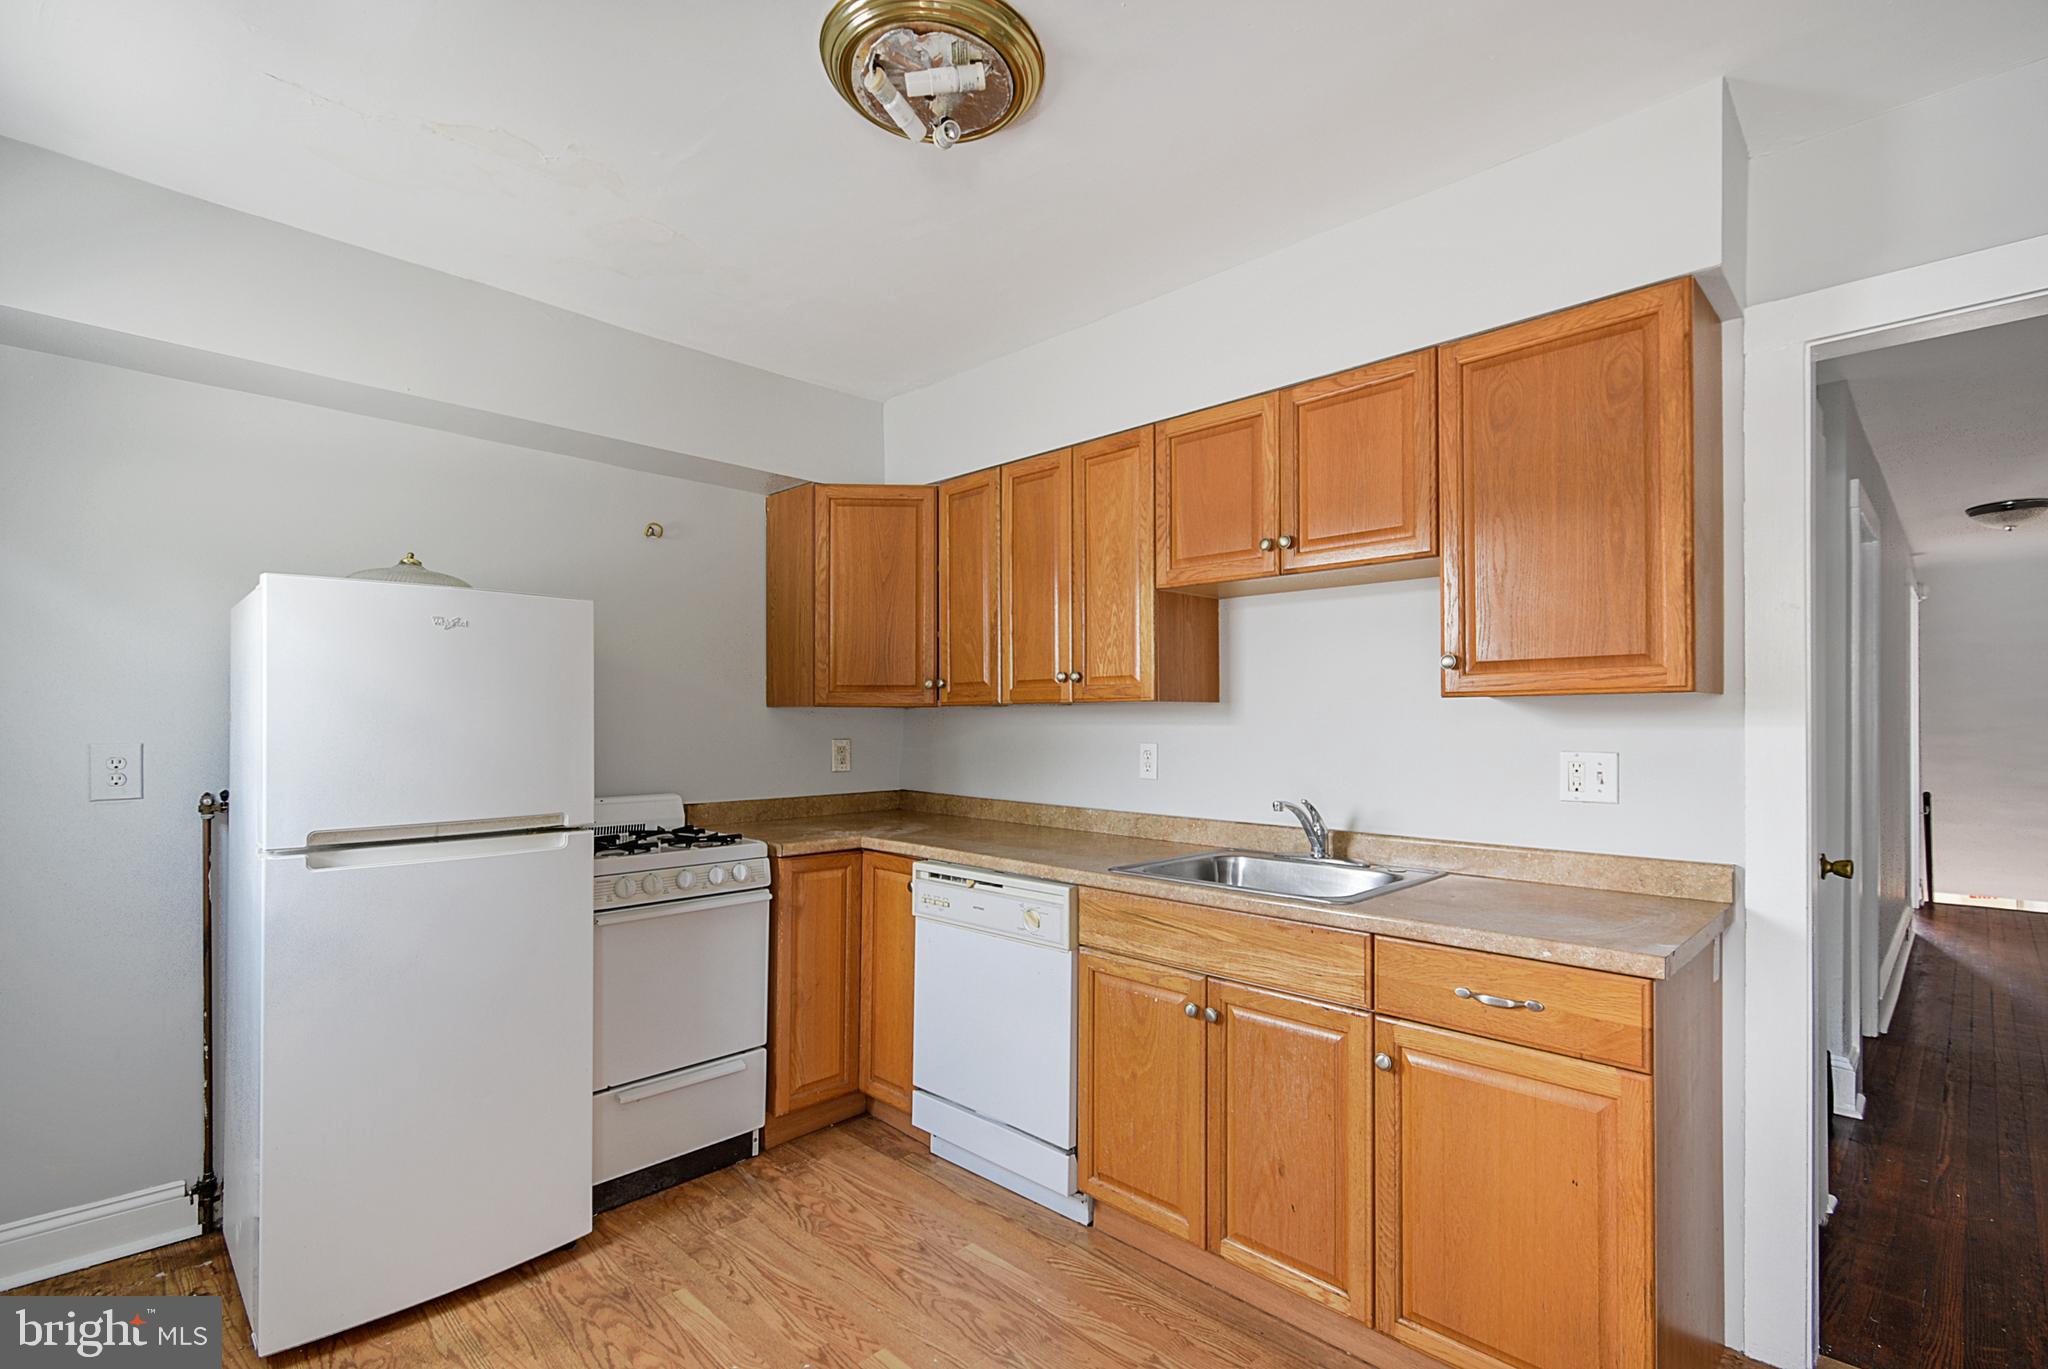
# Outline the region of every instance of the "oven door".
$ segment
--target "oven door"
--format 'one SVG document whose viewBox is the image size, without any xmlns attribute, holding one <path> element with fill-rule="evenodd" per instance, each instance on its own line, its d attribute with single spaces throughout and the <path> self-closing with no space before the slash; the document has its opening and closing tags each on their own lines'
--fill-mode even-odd
<svg viewBox="0 0 2048 1369">
<path fill-rule="evenodd" d="M 757 889 L 607 911 L 596 915 L 594 1092 L 766 1045 L 770 892 Z"/>
</svg>

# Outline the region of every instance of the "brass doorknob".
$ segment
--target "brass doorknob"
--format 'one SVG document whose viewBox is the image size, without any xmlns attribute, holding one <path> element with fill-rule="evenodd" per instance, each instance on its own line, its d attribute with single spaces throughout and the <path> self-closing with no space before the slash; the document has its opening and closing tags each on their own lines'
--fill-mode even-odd
<svg viewBox="0 0 2048 1369">
<path fill-rule="evenodd" d="M 1824 878 L 1831 875 L 1846 880 L 1854 879 L 1854 861 L 1849 858 L 1831 859 L 1823 853 L 1819 855 L 1820 876 Z"/>
</svg>

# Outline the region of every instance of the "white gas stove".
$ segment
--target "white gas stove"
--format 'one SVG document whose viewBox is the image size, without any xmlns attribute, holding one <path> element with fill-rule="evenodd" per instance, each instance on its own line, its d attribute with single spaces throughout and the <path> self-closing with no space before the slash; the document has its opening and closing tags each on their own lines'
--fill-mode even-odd
<svg viewBox="0 0 2048 1369">
<path fill-rule="evenodd" d="M 753 1153 L 765 1110 L 770 870 L 763 843 L 685 825 L 682 799 L 674 794 L 596 799 L 593 898 L 595 931 L 594 1202 L 600 1211 L 705 1173 Z"/>
</svg>

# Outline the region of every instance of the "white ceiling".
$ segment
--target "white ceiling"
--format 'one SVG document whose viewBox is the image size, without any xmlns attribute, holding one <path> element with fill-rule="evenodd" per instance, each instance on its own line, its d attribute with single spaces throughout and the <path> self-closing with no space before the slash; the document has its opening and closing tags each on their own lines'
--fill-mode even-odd
<svg viewBox="0 0 2048 1369">
<path fill-rule="evenodd" d="M 0 0 L 0 133 L 212 201 L 581 312 L 641 332 L 873 398 L 915 388 L 1726 74 L 1756 156 L 1973 78 L 2048 56 L 2048 7 L 2037 0 L 1727 0 L 1691 5 L 1621 0 L 1468 0 L 1440 5 L 1276 0 L 1252 7 L 1209 0 L 1018 0 L 1048 51 L 1048 84 L 1033 114 L 992 140 L 943 153 L 891 139 L 841 105 L 816 56 L 823 0 L 354 0 L 342 5 L 239 0 Z"/>
<path fill-rule="evenodd" d="M 1972 522 L 1962 511 L 1969 506 L 2006 498 L 2048 497 L 2048 316 L 1878 350 L 1823 363 L 1821 380 L 1845 380 L 1919 566 L 2048 556 L 2048 516 L 2007 533 Z"/>
</svg>

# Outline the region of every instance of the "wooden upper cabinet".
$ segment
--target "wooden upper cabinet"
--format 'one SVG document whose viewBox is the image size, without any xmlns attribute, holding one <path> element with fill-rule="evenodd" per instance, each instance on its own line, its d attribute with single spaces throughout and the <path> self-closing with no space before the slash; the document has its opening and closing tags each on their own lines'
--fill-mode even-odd
<svg viewBox="0 0 2048 1369">
<path fill-rule="evenodd" d="M 779 493 L 768 498 L 768 620 L 767 702 L 772 706 L 867 705 L 919 706 L 936 703 L 937 653 L 937 493 L 933 488 L 877 485 L 808 485 Z"/>
<path fill-rule="evenodd" d="M 860 1030 L 862 855 L 854 852 L 775 859 L 772 883 L 770 997 L 770 1112 L 779 1116 L 861 1090 Z"/>
<path fill-rule="evenodd" d="M 1332 568 L 1433 555 L 1436 551 L 1436 382 L 1434 350 L 1426 350 L 1294 386 L 1279 395 L 1279 567 L 1284 572 Z"/>
<path fill-rule="evenodd" d="M 1392 1067 L 1375 1075 L 1377 1329 L 1447 1364 L 1473 1369 L 1514 1366 L 1538 1369 L 1620 1369 L 1657 1363 L 1651 1084 L 1647 1076 L 1445 1031 L 1380 1019 L 1376 1046 Z"/>
<path fill-rule="evenodd" d="M 1370 1321 L 1372 1305 L 1372 1022 L 1365 1014 L 1211 978 L 1206 1002 L 1219 1016 L 1209 1044 L 1209 1248 L 1229 1261 L 1360 1321 Z"/>
<path fill-rule="evenodd" d="M 1148 427 L 1077 446 L 1072 453 L 1073 598 L 1072 645 L 1069 661 L 1071 696 L 1078 701 L 1146 700 L 1156 697 L 1155 597 L 1152 537 L 1154 457 L 1152 430 Z"/>
<path fill-rule="evenodd" d="M 1001 605 L 999 559 L 1000 471 L 989 470 L 947 481 L 938 487 L 939 702 L 946 705 L 995 704 L 1000 700 Z"/>
<path fill-rule="evenodd" d="M 1650 692 L 1719 689 L 1720 488 L 1718 324 L 1694 283 L 1681 279 L 1439 347 L 1439 442 L 1445 695 Z"/>
<path fill-rule="evenodd" d="M 1156 448 L 1156 585 L 1161 588 L 1206 584 L 1274 574 L 1279 568 L 1277 533 L 1279 395 L 1267 393 L 1154 424 Z"/>
<path fill-rule="evenodd" d="M 864 1093 L 907 1112 L 911 1108 L 914 1010 L 915 929 L 910 886 L 912 863 L 908 858 L 869 852 L 864 859 L 864 880 L 861 904 L 861 1088 Z"/>
<path fill-rule="evenodd" d="M 1080 1187 L 1100 1201 L 1187 1241 L 1202 1244 L 1205 1231 L 1205 1072 L 1207 1027 L 1201 1016 L 1206 982 L 1199 976 L 1084 950 L 1080 956 L 1078 1097 L 1080 1101 L 1078 1152 Z"/>
<path fill-rule="evenodd" d="M 1072 686 L 1067 680 L 1071 641 L 1073 559 L 1071 451 L 1063 450 L 1001 466 L 1000 576 L 1004 638 L 1001 699 L 1010 703 L 1058 703 L 1072 699 Z"/>
</svg>

